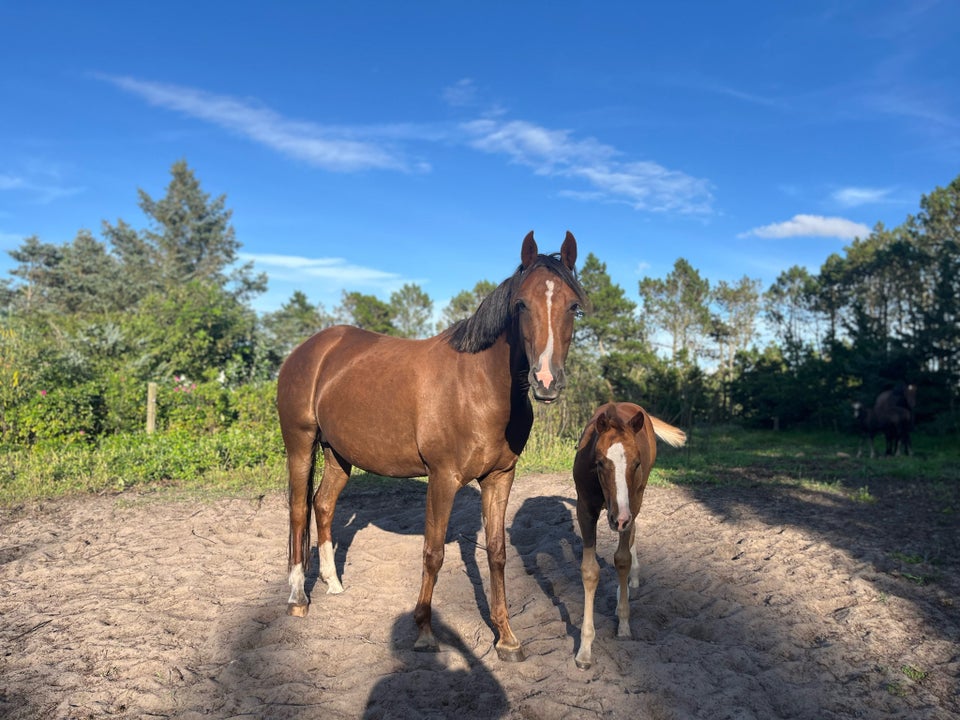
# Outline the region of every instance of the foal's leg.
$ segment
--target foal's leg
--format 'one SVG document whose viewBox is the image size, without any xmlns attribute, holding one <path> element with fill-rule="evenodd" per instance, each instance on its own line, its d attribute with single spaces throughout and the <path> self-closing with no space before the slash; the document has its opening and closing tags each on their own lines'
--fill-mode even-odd
<svg viewBox="0 0 960 720">
<path fill-rule="evenodd" d="M 633 553 L 633 542 L 634 534 L 633 529 L 637 523 L 635 518 L 630 530 L 619 534 L 618 547 L 614 556 L 615 566 L 617 570 L 619 581 L 617 606 L 618 626 L 618 638 L 631 638 L 629 619 L 629 598 L 628 577 L 631 572 Z"/>
<path fill-rule="evenodd" d="M 338 594 L 343 592 L 343 587 L 337 576 L 335 564 L 332 537 L 332 523 L 337 500 L 349 477 L 352 467 L 329 447 L 324 447 L 324 466 L 321 482 L 313 501 L 318 533 L 319 578 L 327 585 L 327 594 Z"/>
<path fill-rule="evenodd" d="M 592 664 L 592 645 L 595 637 L 594 616 L 594 599 L 599 580 L 600 570 L 596 557 L 596 526 L 599 515 L 599 509 L 595 512 L 578 503 L 577 516 L 583 542 L 583 552 L 581 566 L 581 574 L 584 591 L 584 614 L 581 632 L 580 648 L 575 657 L 575 663 L 579 669 L 589 669 Z"/>
<path fill-rule="evenodd" d="M 630 533 L 630 556 L 631 562 L 629 576 L 629 587 L 635 589 L 640 587 L 640 578 L 639 565 L 635 539 L 636 533 L 637 521 L 635 517 L 631 524 Z"/>
<path fill-rule="evenodd" d="M 288 579 L 291 591 L 288 601 L 288 614 L 301 617 L 307 615 L 308 601 L 304 588 L 305 574 L 309 558 L 310 535 L 309 524 L 309 497 L 314 460 L 316 429 L 306 430 L 283 430 L 283 438 L 286 450 L 289 485 L 289 514 Z"/>
<path fill-rule="evenodd" d="M 481 483 L 481 496 L 485 536 L 490 577 L 489 599 L 491 620 L 497 631 L 498 637 L 495 646 L 500 660 L 518 662 L 524 660 L 525 656 L 520 642 L 513 632 L 509 622 L 509 614 L 505 586 L 504 572 L 506 561 L 505 518 L 506 509 L 514 478 L 514 470 L 490 474 Z"/>
<path fill-rule="evenodd" d="M 418 637 L 414 645 L 415 651 L 437 651 L 439 646 L 432 630 L 431 620 L 432 612 L 432 597 L 438 574 L 442 566 L 444 558 L 446 534 L 455 494 L 460 487 L 459 478 L 455 474 L 434 472 L 428 477 L 423 553 L 423 564 L 421 588 L 414 611 L 414 619 L 419 629 Z"/>
</svg>

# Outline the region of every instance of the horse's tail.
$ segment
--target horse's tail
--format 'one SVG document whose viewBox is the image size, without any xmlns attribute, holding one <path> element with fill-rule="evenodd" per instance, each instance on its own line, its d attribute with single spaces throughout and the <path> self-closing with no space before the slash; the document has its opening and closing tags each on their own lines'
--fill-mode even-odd
<svg viewBox="0 0 960 720">
<path fill-rule="evenodd" d="M 686 433 L 680 429 L 667 423 L 664 421 L 651 415 L 650 417 L 656 437 L 674 447 L 681 447 L 686 443 L 687 437 Z"/>
</svg>

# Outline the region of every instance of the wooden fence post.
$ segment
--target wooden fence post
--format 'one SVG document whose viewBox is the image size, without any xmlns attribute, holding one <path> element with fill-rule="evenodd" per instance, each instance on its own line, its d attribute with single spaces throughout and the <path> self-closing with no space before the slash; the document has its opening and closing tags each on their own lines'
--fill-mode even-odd
<svg viewBox="0 0 960 720">
<path fill-rule="evenodd" d="M 157 383 L 153 382 L 148 382 L 146 429 L 147 434 L 153 434 L 156 429 L 156 414 L 157 392 Z"/>
</svg>

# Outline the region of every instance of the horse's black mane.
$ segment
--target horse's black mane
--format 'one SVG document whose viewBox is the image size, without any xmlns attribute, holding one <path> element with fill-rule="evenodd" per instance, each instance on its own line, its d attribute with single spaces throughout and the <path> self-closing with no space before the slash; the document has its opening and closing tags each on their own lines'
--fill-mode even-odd
<svg viewBox="0 0 960 720">
<path fill-rule="evenodd" d="M 449 344 L 459 352 L 476 353 L 491 347 L 498 337 L 509 328 L 514 312 L 513 297 L 525 274 L 539 267 L 544 267 L 562 279 L 567 285 L 573 289 L 582 305 L 587 305 L 586 294 L 578 280 L 575 271 L 568 268 L 561 262 L 559 252 L 547 255 L 541 254 L 526 270 L 521 265 L 513 275 L 504 281 L 489 295 L 485 298 L 472 316 L 454 323 L 443 332 Z"/>
</svg>

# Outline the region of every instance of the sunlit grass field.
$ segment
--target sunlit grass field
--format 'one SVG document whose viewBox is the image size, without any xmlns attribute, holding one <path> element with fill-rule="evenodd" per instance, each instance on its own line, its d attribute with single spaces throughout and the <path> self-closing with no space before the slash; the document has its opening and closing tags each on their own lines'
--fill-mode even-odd
<svg viewBox="0 0 960 720">
<path fill-rule="evenodd" d="M 214 434 L 169 433 L 120 435 L 106 438 L 97 445 L 44 445 L 26 449 L 4 448 L 0 468 L 0 505 L 86 493 L 171 492 L 217 496 L 285 490 L 285 461 L 277 427 L 233 427 Z M 914 455 L 907 457 L 856 457 L 859 439 L 850 433 L 748 430 L 734 426 L 694 427 L 686 447 L 675 449 L 659 442 L 657 463 L 651 475 L 651 485 L 735 485 L 761 482 L 813 486 L 869 497 L 869 483 L 876 478 L 960 484 L 960 445 L 954 438 L 927 436 L 921 430 L 914 434 Z M 535 430 L 519 463 L 518 474 L 571 472 L 576 440 L 540 435 Z M 877 451 L 883 453 L 882 439 L 877 438 Z M 362 481 L 375 482 L 368 474 Z"/>
</svg>

